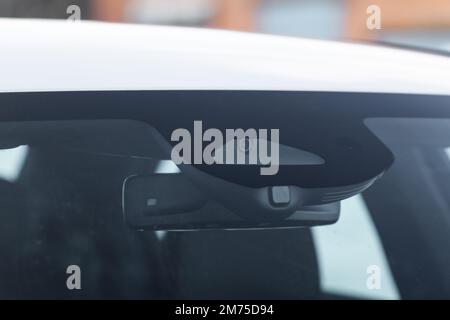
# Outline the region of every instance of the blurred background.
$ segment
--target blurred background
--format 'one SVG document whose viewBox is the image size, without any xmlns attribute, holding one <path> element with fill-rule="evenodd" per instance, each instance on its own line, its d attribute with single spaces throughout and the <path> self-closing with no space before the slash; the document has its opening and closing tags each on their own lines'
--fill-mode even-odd
<svg viewBox="0 0 450 320">
<path fill-rule="evenodd" d="M 71 4 L 80 7 L 81 19 L 134 23 L 206 27 L 325 39 L 339 39 L 365 41 L 379 41 L 446 51 L 450 50 L 450 0 L 0 0 L 0 17 L 23 17 L 67 19 L 70 15 L 66 10 Z M 367 28 L 367 20 L 375 11 L 367 11 L 373 4 L 380 9 L 381 28 Z"/>
</svg>

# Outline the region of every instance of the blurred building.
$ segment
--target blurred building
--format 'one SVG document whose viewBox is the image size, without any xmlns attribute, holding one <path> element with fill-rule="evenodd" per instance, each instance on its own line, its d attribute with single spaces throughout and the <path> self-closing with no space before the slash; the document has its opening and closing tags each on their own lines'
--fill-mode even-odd
<svg viewBox="0 0 450 320">
<path fill-rule="evenodd" d="M 450 0 L 243 0 L 0 0 L 0 16 L 14 17 L 67 18 L 66 8 L 72 4 L 78 5 L 82 12 L 82 19 L 91 19 L 107 21 L 186 26 L 198 26 L 260 32 L 266 33 L 329 39 L 344 39 L 376 41 L 380 40 L 409 45 L 450 50 Z M 381 11 L 381 30 L 369 30 L 365 24 L 368 16 L 367 9 L 370 5 L 377 5 Z"/>
<path fill-rule="evenodd" d="M 66 11 L 69 5 L 77 5 L 81 8 L 84 8 L 82 17 L 86 19 L 94 18 L 90 9 L 91 0 L 0 0 L 0 17 L 9 17 L 32 18 L 66 19 L 67 15 Z"/>
</svg>

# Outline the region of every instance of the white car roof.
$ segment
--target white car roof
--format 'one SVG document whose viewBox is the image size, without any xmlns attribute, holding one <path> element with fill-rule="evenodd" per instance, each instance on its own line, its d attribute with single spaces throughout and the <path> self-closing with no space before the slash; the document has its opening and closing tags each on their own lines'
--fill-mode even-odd
<svg viewBox="0 0 450 320">
<path fill-rule="evenodd" d="M 173 27 L 134 25 L 93 22 L 75 22 L 51 20 L 0 19 L 0 92 L 70 91 L 93 90 L 269 90 L 397 93 L 450 94 L 450 58 L 443 56 L 376 46 L 215 30 Z"/>
</svg>

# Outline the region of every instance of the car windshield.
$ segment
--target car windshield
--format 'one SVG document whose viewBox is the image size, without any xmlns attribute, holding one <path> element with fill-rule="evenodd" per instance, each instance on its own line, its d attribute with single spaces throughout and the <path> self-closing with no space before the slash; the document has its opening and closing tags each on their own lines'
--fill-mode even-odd
<svg viewBox="0 0 450 320">
<path fill-rule="evenodd" d="M 156 141 L 148 133 L 155 128 L 139 119 L 145 112 L 136 106 L 104 116 L 95 108 L 89 122 L 72 110 L 62 117 L 39 111 L 48 101 L 36 97 L 36 109 L 27 109 L 19 103 L 20 94 L 3 100 L 0 109 L 0 242 L 0 298 L 225 299 L 389 299 L 450 298 L 450 192 L 450 119 L 448 95 L 414 95 L 393 93 L 387 104 L 381 98 L 390 94 L 377 92 L 361 104 L 364 95 L 347 97 L 348 92 L 327 93 L 323 100 L 337 108 L 349 104 L 348 114 L 357 116 L 361 123 L 348 129 L 343 118 L 329 109 L 316 118 L 317 106 L 311 94 L 299 104 L 314 121 L 310 128 L 329 129 L 332 122 L 340 131 L 331 144 L 335 151 L 344 146 L 349 153 L 370 149 L 367 145 L 354 143 L 354 127 L 367 129 L 367 134 L 392 154 L 393 163 L 385 173 L 376 172 L 376 182 L 361 193 L 359 189 L 340 203 L 340 217 L 336 223 L 292 228 L 251 228 L 236 230 L 207 223 L 211 230 L 177 231 L 130 228 L 126 214 L 126 182 L 138 175 L 182 176 L 182 171 L 172 159 L 162 157 Z M 428 51 L 420 70 L 433 69 L 433 53 L 438 54 L 442 65 L 450 52 L 450 1 L 372 0 L 125 0 L 117 1 L 92 0 L 1 0 L 0 17 L 16 18 L 63 19 L 70 23 L 85 20 L 147 25 L 179 26 L 230 30 L 281 36 L 404 47 L 408 50 Z M 178 201 L 186 201 L 202 214 L 213 212 L 225 218 L 232 210 L 215 198 L 185 192 L 180 181 L 178 187 L 170 190 Z M 170 116 L 159 114 L 154 117 L 164 128 L 172 127 L 164 121 L 180 122 L 192 112 L 167 106 Z M 371 158 L 361 157 L 360 166 L 352 168 L 359 173 L 386 158 L 381 154 L 371 154 Z M 82 288 L 72 287 L 68 277 L 75 270 L 82 270 Z M 328 162 L 318 155 L 300 150 L 314 166 Z M 315 75 L 317 82 L 345 76 L 344 69 L 341 74 L 328 75 L 326 71 Z M 314 131 L 318 150 L 326 141 L 321 131 Z M 135 74 L 118 67 L 117 76 L 127 80 Z M 346 174 L 344 169 L 325 174 L 329 180 Z M 291 118 L 298 116 L 277 105 L 277 112 Z M 306 136 L 311 132 L 282 122 L 287 127 Z M 286 201 L 283 186 L 277 186 L 279 193 L 276 201 Z M 145 198 L 145 207 L 156 206 L 159 199 Z M 130 61 L 141 48 L 126 48 Z M 14 110 L 21 110 L 20 121 L 10 121 Z M 78 108 L 86 112 L 88 106 L 99 107 L 90 101 Z M 190 226 L 186 220 L 177 217 L 175 222 Z M 109 100 L 123 101 L 127 99 L 118 95 Z M 398 78 L 409 84 L 407 73 Z M 235 192 L 236 204 L 244 193 Z M 403 51 L 392 53 L 401 61 Z M 92 58 L 87 55 L 79 58 L 82 63 Z M 184 96 L 170 100 L 181 104 Z M 123 117 L 132 108 L 135 116 Z M 198 77 L 209 73 L 208 65 Z M 101 38 L 91 46 L 102 46 Z M 257 74 L 259 66 L 248 66 Z M 226 104 L 215 97 L 216 105 Z M 0 89 L 2 97 L 11 94 Z M 247 124 L 236 117 L 238 125 Z M 240 171 L 236 180 L 246 175 Z M 289 61 L 285 70 L 289 78 Z M 380 80 L 367 81 L 368 86 Z M 343 191 L 332 191 L 339 196 Z"/>
<path fill-rule="evenodd" d="M 341 216 L 337 223 L 328 226 L 289 229 L 225 231 L 216 230 L 184 232 L 168 231 L 138 231 L 128 228 L 123 220 L 120 194 L 124 177 L 138 173 L 179 174 L 179 169 L 169 160 L 125 156 L 124 150 L 138 150 L 142 139 L 132 136 L 135 124 L 119 121 L 96 123 L 95 143 L 84 140 L 71 141 L 72 137 L 62 144 L 53 138 L 51 142 L 33 137 L 32 143 L 1 149 L 0 154 L 1 200 L 2 216 L 0 250 L 2 261 L 0 272 L 3 283 L 0 292 L 1 297 L 50 298 L 82 297 L 87 298 L 196 298 L 211 299 L 260 298 L 264 299 L 329 298 L 356 298 L 389 299 L 449 296 L 449 278 L 445 276 L 450 260 L 447 235 L 450 230 L 448 184 L 450 173 L 450 120 L 426 118 L 367 118 L 364 123 L 393 153 L 395 160 L 393 165 L 378 182 L 363 193 L 342 201 Z M 83 269 L 84 289 L 75 294 L 65 288 L 65 268 L 75 264 Z M 227 210 L 212 199 L 206 210 L 218 212 Z M 68 128 L 90 128 L 86 122 L 71 122 Z M 106 138 L 115 140 L 115 147 L 99 142 Z M 4 123 L 0 128 L 0 134 L 13 131 Z M 27 130 L 16 128 L 18 136 L 25 137 Z"/>
</svg>

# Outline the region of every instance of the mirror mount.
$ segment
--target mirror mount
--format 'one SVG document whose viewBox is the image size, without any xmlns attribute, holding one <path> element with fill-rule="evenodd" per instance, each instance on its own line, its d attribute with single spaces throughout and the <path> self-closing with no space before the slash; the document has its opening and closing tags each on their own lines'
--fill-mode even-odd
<svg viewBox="0 0 450 320">
<path fill-rule="evenodd" d="M 309 188 L 296 185 L 273 185 L 258 187 L 238 184 L 213 175 L 192 164 L 178 164 L 181 173 L 161 174 L 128 177 L 123 185 L 123 210 L 125 220 L 129 226 L 138 229 L 170 230 L 225 229 L 258 228 L 273 228 L 296 227 L 332 224 L 338 220 L 340 211 L 340 201 L 361 192 L 373 184 L 381 175 L 378 175 L 360 183 L 333 187 Z M 168 159 L 174 147 L 156 130 L 152 129 L 153 140 L 159 144 Z M 211 200 L 221 209 L 208 210 L 208 204 Z M 280 171 L 286 158 L 280 154 Z M 302 151 L 296 153 L 303 156 L 308 152 Z M 241 165 L 242 169 L 251 166 Z M 282 150 L 292 150 L 287 148 L 278 148 Z M 290 152 L 290 160 L 292 163 L 292 152 Z"/>
</svg>

